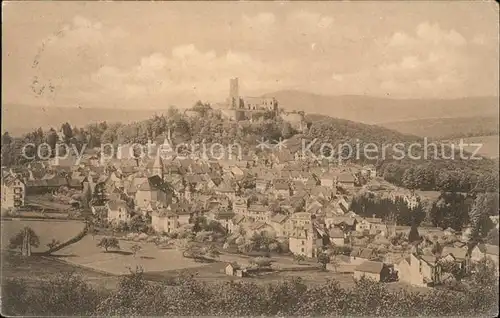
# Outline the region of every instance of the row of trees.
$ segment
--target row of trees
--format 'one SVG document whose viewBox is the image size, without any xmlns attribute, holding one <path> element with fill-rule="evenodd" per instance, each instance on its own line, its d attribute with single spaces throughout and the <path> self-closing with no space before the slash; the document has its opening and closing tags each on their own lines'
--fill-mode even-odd
<svg viewBox="0 0 500 318">
<path fill-rule="evenodd" d="M 453 149 L 443 145 L 430 146 L 424 149 L 425 144 L 421 138 L 402 134 L 391 130 L 340 119 L 329 118 L 313 122 L 305 137 L 309 140 L 320 140 L 311 146 L 312 152 L 317 154 L 323 152 L 324 155 L 330 155 L 328 147 L 321 149 L 322 145 L 327 144 L 333 145 L 334 159 L 338 159 L 341 154 L 343 159 L 349 155 L 352 161 L 363 163 L 372 163 L 376 165 L 378 174 L 391 183 L 411 189 L 464 192 L 474 191 L 479 192 L 490 192 L 497 191 L 498 185 L 498 165 L 495 161 L 484 158 L 480 160 L 469 160 L 460 158 L 460 149 Z M 364 149 L 374 149 L 366 147 L 369 143 L 377 145 L 377 153 L 365 153 Z M 415 144 L 421 147 L 409 147 Z M 405 151 L 401 159 L 401 150 Z M 453 153 L 455 159 L 449 159 Z M 351 147 L 340 147 L 345 144 Z"/>
<path fill-rule="evenodd" d="M 243 235 L 229 237 L 226 241 L 225 247 L 229 248 L 230 245 L 235 246 L 239 253 L 249 253 L 256 252 L 267 253 L 271 252 L 276 253 L 284 253 L 288 252 L 288 241 L 279 241 L 273 236 L 265 232 L 260 233 L 256 232 L 251 236 L 247 237 Z"/>
<path fill-rule="evenodd" d="M 74 146 L 80 152 L 85 145 L 87 149 L 100 146 L 100 139 L 102 134 L 98 131 L 106 128 L 108 124 L 104 123 L 88 125 L 85 128 L 71 127 L 69 123 L 64 123 L 59 130 L 62 132 L 61 137 L 53 127 L 45 131 L 41 128 L 36 129 L 31 132 L 27 133 L 20 137 L 13 137 L 6 131 L 2 136 L 2 164 L 6 166 L 17 165 L 23 164 L 29 162 L 33 158 L 37 159 L 50 157 L 56 155 L 56 145 L 59 143 L 64 143 L 70 147 Z M 61 147 L 59 155 L 63 155 L 65 148 Z M 33 146 L 23 148 L 26 144 L 32 144 Z M 44 147 L 38 147 L 43 144 L 47 145 Z"/>
<path fill-rule="evenodd" d="M 429 213 L 429 218 L 433 225 L 443 228 L 451 228 L 458 231 L 462 231 L 469 227 L 469 240 L 476 242 L 492 242 L 496 231 L 498 237 L 498 231 L 489 216 L 498 215 L 499 203 L 499 197 L 498 193 L 483 193 L 477 194 L 474 198 L 468 195 L 457 193 L 442 193 L 439 198 L 432 206 Z"/>
<path fill-rule="evenodd" d="M 24 144 L 31 143 L 37 146 L 46 142 L 50 147 L 40 155 L 45 156 L 49 153 L 53 155 L 57 143 L 62 142 L 68 145 L 75 145 L 79 151 L 85 144 L 87 149 L 97 147 L 103 144 L 118 144 L 133 143 L 146 144 L 149 140 L 162 143 L 169 133 L 174 144 L 189 142 L 201 143 L 204 139 L 205 143 L 219 143 L 229 145 L 236 142 L 243 146 L 255 145 L 256 140 L 263 138 L 273 140 L 290 137 L 296 133 L 289 123 L 279 119 L 275 119 L 265 116 L 258 121 L 241 123 L 224 120 L 220 113 L 207 111 L 209 105 L 198 102 L 194 107 L 204 116 L 192 117 L 184 116 L 180 111 L 173 107 L 169 108 L 166 115 L 156 115 L 149 119 L 128 124 L 114 123 L 109 124 L 105 122 L 87 125 L 82 128 L 72 127 L 69 123 L 65 123 L 59 128 L 60 134 L 53 127 L 46 131 L 39 128 L 18 138 L 13 138 L 6 132 L 2 138 L 2 154 L 5 165 L 21 164 L 27 161 L 22 155 L 21 149 Z M 38 157 L 36 148 L 29 147 L 27 155 L 31 157 Z"/>
<path fill-rule="evenodd" d="M 362 217 L 370 217 L 374 216 L 383 220 L 391 224 L 410 226 L 413 224 L 419 225 L 426 217 L 425 208 L 422 203 L 419 202 L 415 208 L 411 209 L 409 207 L 402 197 L 398 197 L 394 200 L 387 198 L 380 198 L 371 193 L 366 194 L 354 197 L 351 204 L 351 210 Z"/>
<path fill-rule="evenodd" d="M 356 281 L 353 288 L 344 288 L 334 280 L 319 284 L 307 285 L 299 278 L 268 284 L 258 284 L 250 281 L 209 283 L 195 280 L 192 276 L 182 275 L 161 284 L 149 284 L 140 269 L 121 279 L 116 290 L 106 292 L 92 288 L 83 278 L 70 274 L 61 274 L 54 278 L 41 282 L 37 288 L 29 288 L 24 279 L 4 279 L 2 286 L 2 300 L 3 312 L 8 315 L 64 316 L 86 316 L 90 315 L 109 316 L 279 316 L 438 316 L 489 316 L 498 314 L 498 281 L 494 274 L 494 267 L 485 261 L 476 265 L 475 274 L 462 283 L 467 286 L 459 291 L 453 291 L 446 289 L 433 289 L 423 293 L 404 290 L 395 291 L 382 284 L 363 279 Z"/>
<path fill-rule="evenodd" d="M 379 162 L 377 171 L 385 180 L 397 185 L 410 189 L 431 190 L 450 192 L 493 192 L 498 190 L 498 169 L 496 164 L 488 159 L 483 159 L 478 161 L 472 160 L 450 160 L 446 161 L 442 160 L 429 160 L 425 163 L 409 161 L 391 162 L 392 161 Z"/>
<path fill-rule="evenodd" d="M 478 242 L 487 239 L 488 236 L 493 236 L 494 225 L 490 217 L 498 215 L 499 203 L 499 197 L 498 193 L 480 193 L 475 195 L 452 192 L 442 192 L 437 200 L 431 204 L 425 204 L 420 201 L 415 208 L 410 209 L 405 201 L 400 196 L 393 200 L 386 198 L 381 198 L 376 196 L 372 193 L 367 193 L 353 198 L 351 206 L 351 210 L 357 214 L 364 217 L 370 217 L 374 215 L 391 224 L 404 225 L 408 226 L 415 225 L 419 226 L 422 221 L 444 229 L 451 228 L 457 231 L 462 231 L 470 227 L 470 240 Z"/>
</svg>

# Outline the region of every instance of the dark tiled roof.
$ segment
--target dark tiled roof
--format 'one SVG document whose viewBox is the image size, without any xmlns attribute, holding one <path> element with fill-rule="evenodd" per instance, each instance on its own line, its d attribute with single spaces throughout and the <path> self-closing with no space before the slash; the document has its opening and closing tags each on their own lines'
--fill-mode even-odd
<svg viewBox="0 0 500 318">
<path fill-rule="evenodd" d="M 337 181 L 343 183 L 351 183 L 355 182 L 355 178 L 354 177 L 351 173 L 345 172 L 344 173 L 340 173 L 337 178 Z"/>
<path fill-rule="evenodd" d="M 277 190 L 289 190 L 290 187 L 289 186 L 287 182 L 284 182 L 280 180 L 280 181 L 274 183 L 274 188 Z"/>
<path fill-rule="evenodd" d="M 232 219 L 235 215 L 232 211 L 226 210 L 220 210 L 222 211 L 218 211 L 215 215 L 215 218 L 219 220 L 221 219 L 225 219 L 227 220 Z"/>
<path fill-rule="evenodd" d="M 283 214 L 278 214 L 274 215 L 271 219 L 272 222 L 278 223 L 280 224 L 284 222 L 288 219 L 288 216 Z"/>
<path fill-rule="evenodd" d="M 244 222 L 245 216 L 241 215 L 236 215 L 235 217 L 234 215 L 233 222 L 234 224 L 238 224 L 242 222 L 243 220 Z"/>
<path fill-rule="evenodd" d="M 23 182 L 24 183 L 21 179 L 18 178 L 11 175 L 6 176 L 3 180 L 2 180 L 4 184 L 8 186 L 13 185 L 13 184 L 16 180 L 19 181 Z"/>
<path fill-rule="evenodd" d="M 107 202 L 107 206 L 108 206 L 110 210 L 117 210 L 120 208 L 128 210 L 128 207 L 125 201 L 121 200 L 111 200 Z"/>
<path fill-rule="evenodd" d="M 447 254 L 452 254 L 456 259 L 465 260 L 465 259 L 467 255 L 467 251 L 466 249 L 454 247 L 447 246 L 443 248 L 441 255 L 444 256 L 449 255 Z"/>
<path fill-rule="evenodd" d="M 481 244 L 477 247 L 479 247 L 480 251 L 486 254 L 499 256 L 499 247 L 494 245 L 486 244 Z"/>
<path fill-rule="evenodd" d="M 331 218 L 333 224 L 338 225 L 343 223 L 350 226 L 355 225 L 353 224 L 357 221 L 356 220 L 355 218 L 340 216 L 336 216 Z"/>
<path fill-rule="evenodd" d="M 368 259 L 368 260 L 376 256 L 374 250 L 366 248 L 365 248 L 363 249 L 362 249 L 359 255 L 360 258 Z"/>
<path fill-rule="evenodd" d="M 355 271 L 369 273 L 381 274 L 380 273 L 384 267 L 384 264 L 380 262 L 372 261 L 366 261 L 364 262 L 355 268 Z"/>
</svg>

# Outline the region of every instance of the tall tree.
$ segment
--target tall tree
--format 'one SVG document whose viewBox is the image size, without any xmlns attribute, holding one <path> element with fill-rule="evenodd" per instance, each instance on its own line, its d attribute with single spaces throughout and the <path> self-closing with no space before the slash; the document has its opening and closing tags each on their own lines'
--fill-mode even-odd
<svg viewBox="0 0 500 318">
<path fill-rule="evenodd" d="M 56 145 L 58 140 L 58 136 L 56 132 L 53 128 L 50 128 L 46 135 L 45 140 L 46 142 L 49 146 L 52 153 L 54 153 Z"/>
<path fill-rule="evenodd" d="M 27 242 L 30 246 L 37 247 L 39 246 L 40 242 L 38 235 L 35 233 L 33 229 L 29 227 L 25 227 L 10 239 L 9 244 L 9 248 L 14 249 L 18 248 L 22 250 L 23 244 L 23 243 L 26 237 L 26 233 L 28 233 L 29 241 L 30 242 Z"/>
<path fill-rule="evenodd" d="M 71 126 L 68 122 L 65 122 L 61 127 L 62 132 L 64 136 L 64 141 L 65 143 L 69 143 L 69 142 L 73 136 L 73 130 Z"/>
<path fill-rule="evenodd" d="M 498 215 L 499 205 L 498 201 L 499 198 L 498 193 L 481 193 L 476 196 L 473 205 L 469 212 L 469 216 L 471 228 L 471 240 L 477 241 L 485 237 L 488 233 L 494 226 L 492 222 L 489 217 L 491 216 Z"/>
<path fill-rule="evenodd" d="M 436 203 L 434 203 L 431 209 L 430 214 L 431 221 L 433 225 L 445 229 L 449 227 L 460 232 L 462 230 L 463 226 L 467 224 L 469 220 L 469 216 L 468 214 L 470 206 L 469 200 L 466 196 L 459 193 L 445 193 L 447 192 L 441 194 Z"/>
<path fill-rule="evenodd" d="M 4 145 L 8 146 L 12 143 L 13 139 L 6 130 L 2 136 L 1 144 L 3 148 Z"/>
<path fill-rule="evenodd" d="M 417 225 L 415 224 L 414 223 L 411 227 L 408 237 L 408 239 L 409 243 L 413 243 L 420 242 L 421 240 L 421 238 L 419 234 Z"/>
</svg>

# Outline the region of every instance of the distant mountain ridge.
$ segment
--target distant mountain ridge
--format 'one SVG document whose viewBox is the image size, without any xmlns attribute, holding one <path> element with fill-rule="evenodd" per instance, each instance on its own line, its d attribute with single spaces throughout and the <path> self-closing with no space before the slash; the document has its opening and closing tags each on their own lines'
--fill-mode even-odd
<svg viewBox="0 0 500 318">
<path fill-rule="evenodd" d="M 376 124 L 384 127 L 383 123 L 390 123 L 431 118 L 468 117 L 498 117 L 498 100 L 494 97 L 475 97 L 445 100 L 431 99 L 409 99 L 405 100 L 375 97 L 346 95 L 347 96 L 328 96 L 292 90 L 274 92 L 263 95 L 277 97 L 280 107 L 286 110 L 297 110 L 317 114 L 369 124 Z M 155 114 L 166 113 L 166 109 L 131 109 L 93 108 L 40 107 L 23 105 L 2 104 L 2 131 L 8 131 L 13 135 L 18 135 L 39 127 L 46 129 L 50 127 L 60 127 L 61 123 L 68 122 L 73 126 L 80 127 L 92 122 L 99 122 L 103 121 L 128 123 L 149 118 Z"/>
<path fill-rule="evenodd" d="M 499 121 L 497 116 L 477 116 L 473 117 L 440 118 L 432 119 L 420 119 L 408 121 L 404 121 L 385 123 L 379 125 L 402 133 L 425 137 L 446 139 L 468 137 L 492 135 L 498 135 L 499 129 Z"/>
<path fill-rule="evenodd" d="M 39 127 L 46 129 L 51 127 L 58 128 L 65 122 L 69 122 L 72 126 L 81 127 L 90 123 L 95 123 L 104 121 L 111 122 L 121 122 L 126 123 L 143 120 L 149 118 L 155 114 L 165 113 L 167 110 L 137 109 L 88 108 L 70 107 L 39 107 L 23 105 L 5 104 L 2 107 L 2 132 L 7 131 L 12 135 L 18 135 L 30 131 Z"/>
<path fill-rule="evenodd" d="M 456 99 L 395 99 L 376 97 L 348 95 L 342 96 L 328 96 L 292 90 L 286 90 L 266 94 L 263 96 L 272 96 L 276 97 L 281 107 L 287 110 L 297 110 L 360 122 L 370 124 L 376 124 L 432 118 L 491 116 L 498 117 L 498 99 L 494 97 L 471 97 Z"/>
</svg>

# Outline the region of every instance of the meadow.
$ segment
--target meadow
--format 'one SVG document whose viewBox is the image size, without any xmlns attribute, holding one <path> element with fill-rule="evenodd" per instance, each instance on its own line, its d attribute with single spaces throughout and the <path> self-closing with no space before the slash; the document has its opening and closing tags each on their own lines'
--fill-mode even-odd
<svg viewBox="0 0 500 318">
<path fill-rule="evenodd" d="M 481 146 L 477 153 L 479 155 L 489 158 L 493 159 L 499 157 L 499 135 L 488 135 L 486 136 L 482 136 L 463 138 L 464 144 L 481 144 Z M 464 146 L 464 150 L 468 152 L 475 152 L 478 146 Z M 458 145 L 461 139 L 451 140 L 456 145 Z"/>
<path fill-rule="evenodd" d="M 31 227 L 40 238 L 40 246 L 33 251 L 43 251 L 47 249 L 45 245 L 54 238 L 62 242 L 74 236 L 83 229 L 85 223 L 77 221 L 44 221 L 14 220 L 10 221 L 2 220 L 2 271 L 4 277 L 13 278 L 23 278 L 33 283 L 40 280 L 48 280 L 60 273 L 74 272 L 80 275 L 90 284 L 108 289 L 114 289 L 121 276 L 129 274 L 137 268 L 141 268 L 147 280 L 159 282 L 167 281 L 186 274 L 194 276 L 198 280 L 208 282 L 237 281 L 250 281 L 260 285 L 281 281 L 287 278 L 300 277 L 305 283 L 314 285 L 323 283 L 330 279 L 336 279 L 343 288 L 350 288 L 354 286 L 352 275 L 354 268 L 351 264 L 340 263 L 336 271 L 320 271 L 317 263 L 311 260 L 297 264 L 291 257 L 283 256 L 272 256 L 272 267 L 273 271 L 260 273 L 256 276 L 241 278 L 226 275 L 224 270 L 228 263 L 237 263 L 243 266 L 249 266 L 252 257 L 239 254 L 223 253 L 216 259 L 203 262 L 198 262 L 193 259 L 183 257 L 182 252 L 174 248 L 160 248 L 153 243 L 138 241 L 119 240 L 120 248 L 107 251 L 96 245 L 103 236 L 97 235 L 87 235 L 81 240 L 60 250 L 52 256 L 32 256 L 26 258 L 7 250 L 9 238 L 17 233 L 25 226 Z M 134 255 L 132 245 L 138 245 L 142 248 Z M 401 288 L 400 284 L 390 284 Z"/>
<path fill-rule="evenodd" d="M 33 252 L 42 252 L 48 250 L 47 244 L 51 242 L 54 239 L 62 243 L 70 239 L 75 236 L 83 230 L 85 226 L 85 222 L 74 220 L 37 220 L 15 219 L 10 220 L 2 219 L 1 224 L 1 248 L 3 250 L 8 248 L 10 238 L 20 232 L 24 227 L 28 227 L 32 228 L 39 238 L 40 242 L 39 246 L 31 248 Z"/>
<path fill-rule="evenodd" d="M 1 269 L 3 279 L 8 278 L 12 279 L 17 278 L 25 280 L 32 286 L 38 286 L 41 281 L 48 281 L 60 274 L 65 273 L 74 273 L 82 276 L 86 282 L 98 288 L 103 288 L 111 290 L 116 288 L 119 281 L 119 277 L 72 265 L 53 257 L 38 256 L 24 257 L 14 253 L 2 250 L 1 256 L 2 260 Z"/>
</svg>

